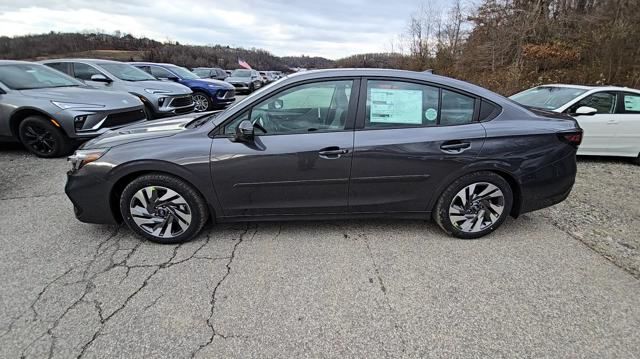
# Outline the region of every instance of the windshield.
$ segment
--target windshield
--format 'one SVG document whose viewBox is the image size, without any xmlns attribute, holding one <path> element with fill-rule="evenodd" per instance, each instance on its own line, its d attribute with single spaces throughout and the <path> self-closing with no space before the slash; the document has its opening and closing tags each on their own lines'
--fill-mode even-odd
<svg viewBox="0 0 640 359">
<path fill-rule="evenodd" d="M 61 87 L 80 86 L 83 84 L 76 80 L 46 66 L 38 64 L 10 64 L 6 65 L 0 65 L 0 81 L 10 88 L 16 90 L 22 90 Z"/>
<path fill-rule="evenodd" d="M 201 78 L 205 78 L 209 77 L 210 73 L 208 69 L 194 69 L 192 72 Z"/>
<path fill-rule="evenodd" d="M 509 97 L 510 99 L 515 101 L 522 105 L 543 109 L 552 110 L 558 109 L 569 102 L 587 91 L 583 89 L 566 87 L 542 86 L 527 90 Z"/>
<path fill-rule="evenodd" d="M 233 77 L 250 77 L 251 75 L 251 70 L 234 70 L 231 74 L 230 76 Z"/>
<path fill-rule="evenodd" d="M 190 80 L 191 79 L 196 79 L 200 78 L 198 76 L 187 69 L 182 67 L 176 66 L 171 66 L 170 69 L 181 78 L 184 79 Z"/>
<path fill-rule="evenodd" d="M 153 76 L 131 65 L 126 64 L 112 63 L 100 63 L 99 66 L 100 66 L 117 78 L 126 81 L 136 81 L 157 80 Z"/>
</svg>

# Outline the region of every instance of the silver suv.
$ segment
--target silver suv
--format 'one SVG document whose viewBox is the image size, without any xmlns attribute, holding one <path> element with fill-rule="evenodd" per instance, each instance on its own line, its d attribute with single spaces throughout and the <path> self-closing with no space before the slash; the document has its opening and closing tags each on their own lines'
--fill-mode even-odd
<svg viewBox="0 0 640 359">
<path fill-rule="evenodd" d="M 125 63 L 115 61 L 92 59 L 57 59 L 42 61 L 41 63 L 81 80 L 95 88 L 108 90 L 128 92 L 138 97 L 145 104 L 145 111 L 149 119 L 193 112 L 194 104 L 192 97 L 192 91 L 187 87 L 179 84 L 161 81 L 149 74 L 135 67 Z"/>
<path fill-rule="evenodd" d="M 136 97 L 126 93 L 95 90 L 75 79 L 40 64 L 21 61 L 0 61 L 0 139 L 12 141 L 19 140 L 28 150 L 41 157 L 56 157 L 68 154 L 72 151 L 75 143 L 100 135 L 110 129 L 118 128 L 131 123 L 146 120 L 142 102 Z"/>
</svg>

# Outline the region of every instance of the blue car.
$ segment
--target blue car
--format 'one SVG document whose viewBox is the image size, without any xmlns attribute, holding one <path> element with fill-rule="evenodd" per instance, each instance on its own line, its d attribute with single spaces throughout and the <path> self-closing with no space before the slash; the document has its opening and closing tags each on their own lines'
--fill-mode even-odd
<svg viewBox="0 0 640 359">
<path fill-rule="evenodd" d="M 193 92 L 193 99 L 195 104 L 194 111 L 201 112 L 224 108 L 235 101 L 235 90 L 234 86 L 226 82 L 212 79 L 204 79 L 200 78 L 186 68 L 170 64 L 135 62 L 129 63 L 149 73 L 160 80 L 168 80 L 177 82 L 190 88 Z"/>
</svg>

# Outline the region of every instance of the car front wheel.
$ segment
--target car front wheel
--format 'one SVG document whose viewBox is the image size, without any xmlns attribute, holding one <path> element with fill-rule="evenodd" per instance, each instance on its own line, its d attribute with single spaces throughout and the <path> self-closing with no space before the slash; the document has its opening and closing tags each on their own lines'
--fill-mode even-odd
<svg viewBox="0 0 640 359">
<path fill-rule="evenodd" d="M 23 145 L 31 152 L 40 157 L 47 158 L 59 157 L 70 154 L 73 148 L 73 142 L 65 135 L 63 131 L 46 118 L 38 116 L 30 116 L 21 121 L 18 130 L 19 138 Z"/>
<path fill-rule="evenodd" d="M 200 232 L 206 222 L 208 215 L 206 204 L 199 193 L 189 184 L 178 178 L 162 174 L 152 174 L 139 177 L 126 186 L 120 198 L 120 209 L 126 224 L 136 233 L 152 241 L 165 244 L 180 243 L 190 240 Z"/>
<path fill-rule="evenodd" d="M 472 239 L 481 237 L 492 232 L 502 224 L 510 213 L 513 202 L 513 192 L 508 182 L 502 177 L 496 173 L 483 171 L 466 175 L 453 182 L 441 195 L 436 205 L 433 215 L 434 219 L 443 230 L 449 234 L 462 239 Z"/>
<path fill-rule="evenodd" d="M 206 111 L 212 108 L 212 104 L 210 98 L 205 94 L 200 92 L 196 92 L 193 96 L 193 100 L 195 104 L 194 108 L 195 112 L 201 112 Z"/>
</svg>

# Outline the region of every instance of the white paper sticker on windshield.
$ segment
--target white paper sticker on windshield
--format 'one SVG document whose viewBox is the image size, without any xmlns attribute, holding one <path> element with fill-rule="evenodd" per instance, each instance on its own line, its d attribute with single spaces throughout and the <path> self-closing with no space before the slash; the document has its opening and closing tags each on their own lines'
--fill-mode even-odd
<svg viewBox="0 0 640 359">
<path fill-rule="evenodd" d="M 370 123 L 390 123 L 413 124 L 422 124 L 422 90 L 416 90 L 382 89 L 375 88 L 371 88 L 371 98 Z"/>
</svg>

